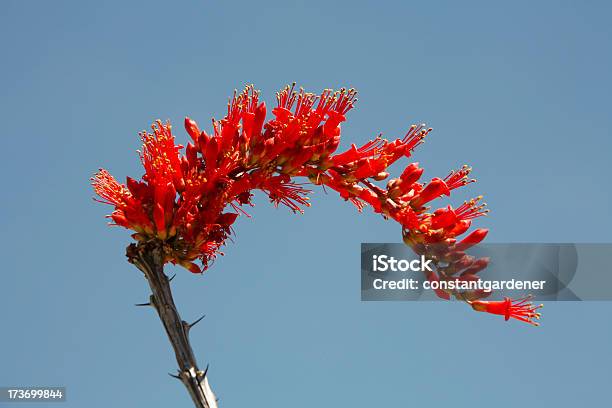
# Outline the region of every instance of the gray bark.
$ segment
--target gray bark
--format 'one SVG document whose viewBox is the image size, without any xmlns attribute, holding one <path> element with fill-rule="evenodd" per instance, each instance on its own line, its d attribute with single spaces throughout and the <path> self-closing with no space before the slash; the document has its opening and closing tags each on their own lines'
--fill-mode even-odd
<svg viewBox="0 0 612 408">
<path fill-rule="evenodd" d="M 128 245 L 126 253 L 129 261 L 141 270 L 145 276 L 151 289 L 150 304 L 157 312 L 173 348 L 178 366 L 178 373 L 177 377 L 187 389 L 193 401 L 196 408 L 217 408 L 217 401 L 208 381 L 207 372 L 199 370 L 189 339 L 189 331 L 192 325 L 182 320 L 175 305 L 170 286 L 170 281 L 164 272 L 163 249 L 159 243 L 151 242 Z"/>
</svg>

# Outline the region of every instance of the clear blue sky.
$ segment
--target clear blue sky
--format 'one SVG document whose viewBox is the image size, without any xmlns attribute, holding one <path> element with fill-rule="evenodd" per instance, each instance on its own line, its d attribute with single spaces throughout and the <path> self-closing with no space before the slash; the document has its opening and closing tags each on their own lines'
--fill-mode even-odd
<svg viewBox="0 0 612 408">
<path fill-rule="evenodd" d="M 176 370 L 171 350 L 154 312 L 131 306 L 147 299 L 146 281 L 124 258 L 129 232 L 106 227 L 103 217 L 110 209 L 94 203 L 87 179 L 101 165 L 119 177 L 140 175 L 137 132 L 158 118 L 173 120 L 179 141 L 187 138 L 180 124 L 186 114 L 206 125 L 212 115 L 220 116 L 233 89 L 254 82 L 270 103 L 276 90 L 292 80 L 315 92 L 325 87 L 353 86 L 360 90 L 360 101 L 343 130 L 345 144 L 361 143 L 381 132 L 390 138 L 401 136 L 412 122 L 426 122 L 435 129 L 415 157 L 432 177 L 469 162 L 479 181 L 468 194 L 485 193 L 493 213 L 478 224 L 491 228 L 490 242 L 609 242 L 612 225 L 610 180 L 612 67 L 610 5 L 602 1 L 499 2 L 221 1 L 3 1 L 0 15 L 0 109 L 2 120 L 1 285 L 0 385 L 67 385 L 69 408 L 191 406 L 182 385 L 165 374 Z M 179 305 L 186 320 L 208 315 L 193 332 L 193 343 L 202 366 L 210 362 L 210 379 L 223 407 L 421 407 L 491 405 L 499 408 L 529 405 L 547 407 L 602 406 L 609 400 L 612 330 L 610 303 L 547 303 L 542 327 L 537 329 L 469 310 L 465 305 L 445 303 L 360 303 L 359 243 L 400 241 L 399 227 L 369 213 L 360 214 L 333 194 L 317 191 L 313 206 L 302 217 L 272 207 L 261 197 L 251 219 L 239 219 L 235 242 L 205 276 L 195 276 L 179 269 L 174 284 Z"/>
</svg>

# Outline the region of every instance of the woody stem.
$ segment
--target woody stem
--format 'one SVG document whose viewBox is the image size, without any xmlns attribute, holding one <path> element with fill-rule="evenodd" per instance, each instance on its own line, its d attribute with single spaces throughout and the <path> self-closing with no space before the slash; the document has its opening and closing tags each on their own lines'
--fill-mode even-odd
<svg viewBox="0 0 612 408">
<path fill-rule="evenodd" d="M 174 302 L 168 277 L 164 272 L 163 249 L 159 243 L 154 242 L 131 244 L 127 247 L 126 254 L 129 262 L 133 264 L 144 273 L 151 290 L 150 303 L 156 311 L 163 325 L 174 351 L 178 367 L 178 377 L 188 390 L 196 408 L 217 408 L 217 403 L 214 393 L 209 385 L 206 372 L 202 372 L 198 367 L 189 339 L 189 324 L 182 320 Z"/>
</svg>

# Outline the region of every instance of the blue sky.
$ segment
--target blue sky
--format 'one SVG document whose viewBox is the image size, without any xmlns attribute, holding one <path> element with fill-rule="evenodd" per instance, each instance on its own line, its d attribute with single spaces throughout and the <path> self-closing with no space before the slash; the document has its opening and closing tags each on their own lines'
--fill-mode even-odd
<svg viewBox="0 0 612 408">
<path fill-rule="evenodd" d="M 3 328 L 0 340 L 0 385 L 67 385 L 69 407 L 128 407 L 191 406 L 182 385 L 165 374 L 176 369 L 169 345 L 153 311 L 132 307 L 148 297 L 145 279 L 123 258 L 129 232 L 106 227 L 103 216 L 110 210 L 93 202 L 87 178 L 101 165 L 119 177 L 140 175 L 137 133 L 158 118 L 172 120 L 179 140 L 187 140 L 180 123 L 187 114 L 205 126 L 213 115 L 219 117 L 232 90 L 253 82 L 271 104 L 274 92 L 293 80 L 315 93 L 326 87 L 350 86 L 359 89 L 361 99 L 343 129 L 343 144 L 362 143 L 381 132 L 391 139 L 402 135 L 411 123 L 425 122 L 435 129 L 413 157 L 426 169 L 426 177 L 440 176 L 468 162 L 479 180 L 454 200 L 484 193 L 492 213 L 477 224 L 490 228 L 489 242 L 610 242 L 612 194 L 608 166 L 612 146 L 610 100 L 612 92 L 611 7 L 607 2 L 414 2 L 234 1 L 30 2 L 6 0 L 0 13 L 2 142 L 4 154 L 0 246 L 4 260 L 0 290 Z M 542 327 L 536 329 L 471 311 L 465 305 L 448 303 L 360 303 L 359 250 L 360 242 L 399 242 L 399 227 L 370 213 L 361 214 L 334 195 L 316 191 L 311 208 L 299 216 L 272 207 L 260 196 L 251 219 L 239 219 L 235 241 L 206 275 L 197 277 L 181 269 L 173 282 L 180 309 L 186 319 L 208 315 L 193 331 L 193 344 L 201 364 L 210 363 L 210 380 L 223 406 L 309 407 L 314 406 L 392 407 L 491 404 L 497 407 L 600 405 L 608 399 L 612 306 L 608 303 L 546 303 Z"/>
</svg>

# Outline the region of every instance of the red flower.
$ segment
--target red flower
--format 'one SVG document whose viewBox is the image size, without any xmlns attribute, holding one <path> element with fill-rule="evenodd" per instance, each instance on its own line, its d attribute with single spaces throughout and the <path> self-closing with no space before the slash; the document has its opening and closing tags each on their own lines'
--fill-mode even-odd
<svg viewBox="0 0 612 408">
<path fill-rule="evenodd" d="M 145 172 L 140 181 L 127 177 L 126 185 L 119 184 L 106 170 L 100 170 L 92 179 L 93 188 L 102 201 L 115 207 L 110 217 L 115 224 L 135 231 L 134 238 L 141 241 L 155 240 L 164 245 L 165 261 L 178 264 L 193 272 L 200 272 L 197 260 L 205 270 L 218 254 L 232 232 L 232 227 L 239 214 L 246 214 L 243 206 L 250 206 L 254 190 L 264 191 L 275 205 L 283 204 L 298 213 L 310 205 L 303 181 L 328 187 L 361 210 L 369 205 L 384 217 L 393 219 L 402 225 L 404 241 L 419 253 L 434 253 L 447 264 L 447 271 L 463 272 L 473 280 L 484 265 L 461 252 L 485 238 L 486 230 L 478 229 L 457 244 L 457 237 L 467 232 L 473 220 L 487 213 L 478 196 L 454 209 L 450 206 L 432 211 L 426 206 L 434 200 L 474 181 L 467 178 L 471 170 L 467 165 L 443 178 L 434 178 L 427 184 L 418 183 L 424 171 L 417 163 L 408 164 L 398 178 L 390 179 L 384 189 L 375 183 L 389 177 L 388 168 L 403 157 L 409 157 L 431 130 L 423 125 L 413 125 L 403 138 L 390 141 L 379 136 L 359 147 L 352 145 L 347 151 L 336 153 L 341 133 L 340 126 L 357 100 L 355 90 L 325 91 L 318 95 L 295 89 L 295 84 L 277 92 L 277 104 L 272 110 L 273 117 L 266 122 L 266 106 L 253 86 L 248 86 L 240 93 L 235 92 L 228 104 L 226 117 L 213 121 L 210 134 L 200 128 L 194 119 L 185 118 L 184 126 L 191 139 L 186 147 L 176 144 L 170 124 L 157 121 L 152 128 L 152 133 L 140 133 L 143 145 L 139 155 Z M 463 300 L 475 301 L 484 294 L 453 294 Z M 444 273 L 438 269 L 436 278 L 447 279 Z M 450 298 L 450 293 L 438 294 Z M 520 311 L 527 306 L 515 306 Z"/>
<path fill-rule="evenodd" d="M 544 306 L 540 304 L 536 306 L 531 303 L 532 296 L 528 296 L 520 299 L 514 300 L 507 297 L 502 301 L 474 301 L 470 302 L 474 310 L 484 312 L 505 316 L 504 317 L 506 321 L 512 318 L 537 326 L 540 324 L 534 320 L 540 319 L 540 313 L 535 312 Z"/>
<path fill-rule="evenodd" d="M 372 205 L 375 211 L 396 219 L 405 226 L 420 233 L 429 231 L 431 219 L 417 207 L 459 186 L 468 170 L 446 178 L 450 187 L 442 179 L 435 179 L 423 189 L 417 182 L 423 171 L 417 164 L 409 165 L 400 178 L 390 182 L 386 190 L 372 185 L 368 180 L 383 180 L 389 175 L 385 170 L 402 156 L 408 156 L 432 129 L 413 125 L 404 137 L 391 142 L 379 137 L 358 148 L 354 144 L 348 151 L 332 156 L 340 141 L 340 125 L 356 101 L 354 90 L 325 91 L 318 96 L 288 86 L 277 94 L 277 105 L 273 110 L 274 118 L 265 123 L 266 107 L 259 99 L 259 93 L 250 85 L 241 93 L 235 93 L 228 106 L 227 115 L 219 121 L 213 121 L 213 133 L 209 136 L 193 119 L 185 118 L 185 128 L 192 140 L 185 149 L 175 143 L 170 125 L 157 121 L 153 126 L 153 133 L 142 132 L 143 145 L 140 155 L 145 172 L 140 182 L 128 177 L 127 187 L 119 183 L 103 169 L 92 179 L 95 191 L 107 203 L 116 207 L 110 217 L 116 224 L 137 231 L 135 238 L 141 240 L 157 239 L 167 244 L 167 260 L 194 269 L 190 263 L 199 257 L 205 267 L 212 260 L 231 232 L 230 224 L 217 222 L 219 216 L 227 206 L 244 213 L 240 206 L 251 204 L 252 190 L 264 190 L 275 204 L 283 203 L 296 212 L 309 205 L 306 190 L 292 180 L 296 177 L 306 177 L 313 183 L 327 185 L 355 204 L 360 210 L 367 205 Z M 469 218 L 458 212 L 457 219 Z M 436 234 L 428 233 L 430 241 Z"/>
</svg>

